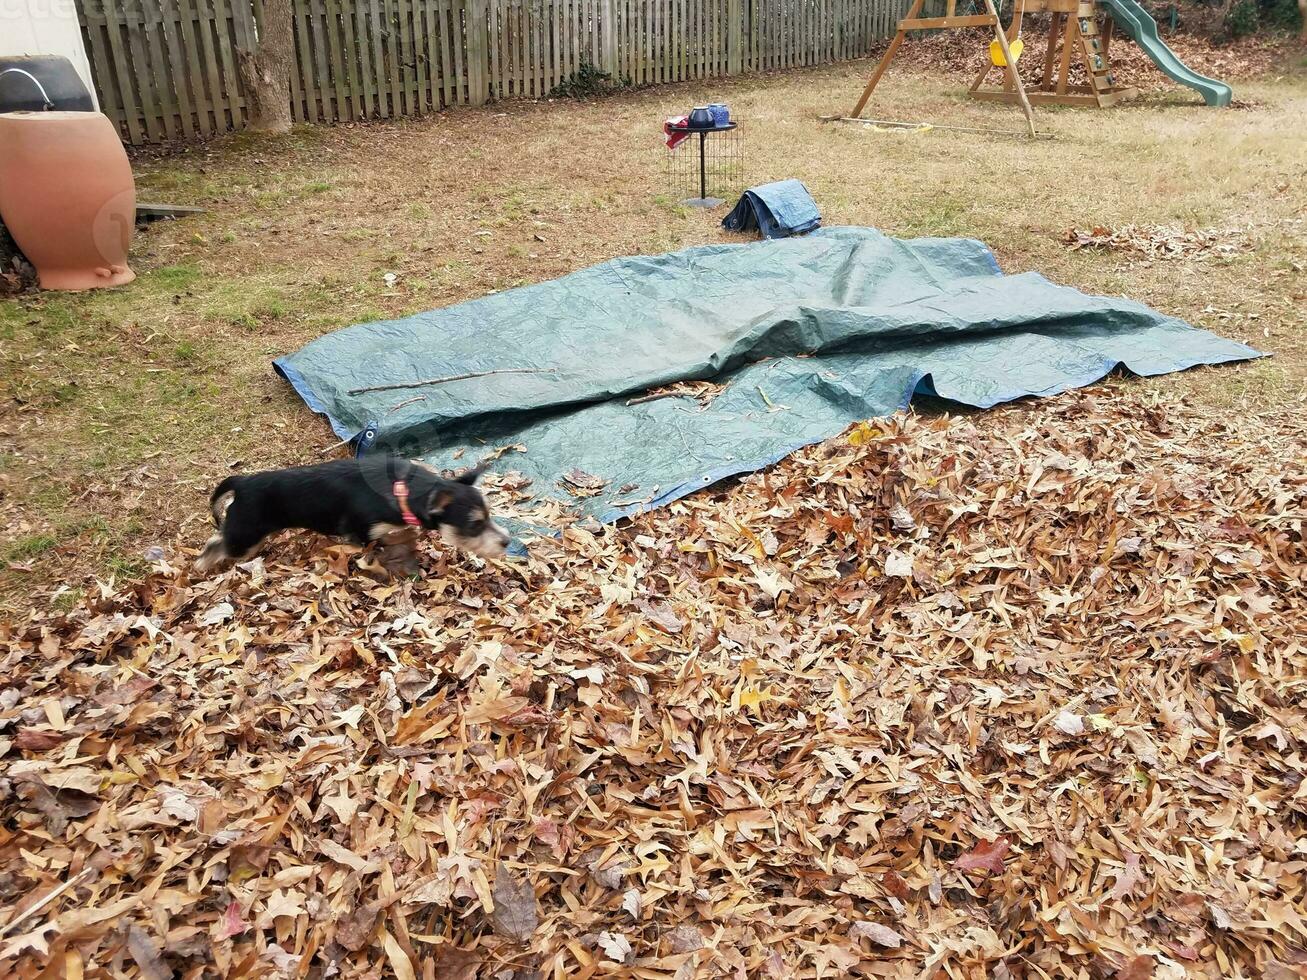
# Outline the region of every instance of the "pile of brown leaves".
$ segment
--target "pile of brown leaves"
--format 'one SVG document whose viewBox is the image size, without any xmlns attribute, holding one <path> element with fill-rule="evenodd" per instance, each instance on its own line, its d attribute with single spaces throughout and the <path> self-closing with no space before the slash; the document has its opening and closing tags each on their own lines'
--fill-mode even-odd
<svg viewBox="0 0 1307 980">
<path fill-rule="evenodd" d="M 1172 33 L 1162 27 L 1162 39 L 1183 62 L 1195 71 L 1206 76 L 1227 81 L 1268 75 L 1284 71 L 1300 56 L 1301 44 L 1289 34 L 1256 34 L 1225 43 L 1217 43 L 1208 37 L 1183 31 Z M 1123 84 L 1149 88 L 1159 88 L 1176 85 L 1165 77 L 1140 47 L 1119 33 L 1110 48 L 1114 69 L 1120 75 Z"/>
<path fill-rule="evenodd" d="M 1072 251 L 1087 248 L 1134 253 L 1150 259 L 1168 259 L 1206 257 L 1227 258 L 1252 247 L 1252 242 L 1247 232 L 1240 229 L 1220 229 L 1210 228 L 1191 230 L 1178 226 L 1144 226 L 1131 224 L 1117 228 L 1096 226 L 1088 230 L 1071 228 L 1063 236 L 1062 241 Z"/>
<path fill-rule="evenodd" d="M 1227 81 L 1271 74 L 1292 63 L 1298 49 L 1291 37 L 1253 36 L 1222 45 L 1195 34 L 1164 32 L 1163 39 L 1186 65 L 1200 74 Z M 895 66 L 937 74 L 943 72 L 969 85 L 978 70 L 988 62 L 988 43 L 994 37 L 990 28 L 963 28 L 911 36 L 895 57 Z M 1119 33 L 1109 48 L 1115 79 L 1121 85 L 1152 91 L 1177 88 L 1177 84 L 1164 75 L 1138 45 Z M 1042 78 L 1048 23 L 1047 14 L 1026 16 L 1022 32 L 1028 49 L 1018 62 L 1025 85 L 1036 86 Z M 1082 65 L 1072 65 L 1072 84 L 1084 83 Z M 996 85 L 1001 76 L 995 69 L 988 80 Z M 883 51 L 883 47 L 872 55 L 877 59 Z"/>
<path fill-rule="evenodd" d="M 20 251 L 2 222 L 0 222 L 0 297 L 13 296 L 35 288 L 37 280 L 35 270 Z"/>
<path fill-rule="evenodd" d="M 351 574 L 355 550 L 294 540 L 218 578 L 195 581 L 161 563 L 146 581 L 106 586 L 69 614 L 38 614 L 0 634 L 0 972 L 13 976 L 499 977 L 1062 977 L 1306 977 L 1304 722 L 1304 445 L 1255 420 L 1216 421 L 1113 388 L 968 420 L 906 416 L 867 424 L 720 493 L 698 495 L 621 528 L 536 542 L 529 560 L 485 565 L 432 552 L 424 580 L 381 584 Z"/>
</svg>

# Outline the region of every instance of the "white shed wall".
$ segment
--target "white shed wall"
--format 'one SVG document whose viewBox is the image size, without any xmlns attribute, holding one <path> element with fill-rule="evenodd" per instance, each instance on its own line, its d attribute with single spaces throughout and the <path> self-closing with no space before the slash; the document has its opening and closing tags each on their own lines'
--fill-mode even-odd
<svg viewBox="0 0 1307 980">
<path fill-rule="evenodd" d="M 0 0 L 0 56 L 49 54 L 66 56 L 72 62 L 94 98 L 95 91 L 80 29 L 74 0 Z M 8 76 L 5 84 L 12 84 L 12 76 Z"/>
</svg>

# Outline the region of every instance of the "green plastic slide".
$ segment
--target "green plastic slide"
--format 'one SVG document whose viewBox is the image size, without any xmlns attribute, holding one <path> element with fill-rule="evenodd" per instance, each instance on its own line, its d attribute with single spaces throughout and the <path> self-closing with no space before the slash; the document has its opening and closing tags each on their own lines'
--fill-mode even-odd
<svg viewBox="0 0 1307 980">
<path fill-rule="evenodd" d="M 1208 106 L 1219 107 L 1229 106 L 1232 98 L 1232 89 L 1223 82 L 1200 75 L 1186 66 L 1159 36 L 1156 23 L 1151 15 L 1135 0 L 1103 0 L 1113 17 L 1118 28 L 1138 44 L 1163 73 L 1172 79 L 1199 92 Z"/>
</svg>

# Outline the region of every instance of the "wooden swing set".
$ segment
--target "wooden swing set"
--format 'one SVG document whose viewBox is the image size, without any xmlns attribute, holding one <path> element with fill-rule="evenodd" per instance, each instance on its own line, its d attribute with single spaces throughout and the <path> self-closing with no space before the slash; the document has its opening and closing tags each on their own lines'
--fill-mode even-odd
<svg viewBox="0 0 1307 980">
<path fill-rule="evenodd" d="M 1014 15 L 1006 33 L 1010 43 L 1019 43 L 1024 14 L 1046 12 L 1051 14 L 1043 71 L 1038 88 L 1025 94 L 1033 104 L 1106 107 L 1139 94 L 1137 89 L 1116 84 L 1108 51 L 1116 23 L 1109 12 L 1100 31 L 1095 0 L 1015 0 Z M 994 65 L 986 64 L 981 68 L 969 90 L 971 97 L 981 100 L 1015 102 L 1008 79 L 1002 87 L 984 85 Z M 1070 84 L 1070 74 L 1073 61 L 1083 66 L 1084 83 Z"/>
<path fill-rule="evenodd" d="M 925 0 L 915 0 L 903 19 L 899 20 L 895 35 L 848 118 L 851 122 L 859 120 L 870 97 L 910 30 L 993 27 L 996 38 L 990 43 L 984 62 L 968 91 L 972 98 L 1021 104 L 1031 133 L 1035 135 L 1031 103 L 1105 107 L 1137 94 L 1137 90 L 1116 85 L 1108 53 L 1114 22 L 1109 14 L 1100 33 L 1095 0 L 1016 0 L 1010 25 L 1004 31 L 993 0 L 985 0 L 985 13 L 958 14 L 956 0 L 946 0 L 945 16 L 921 17 Z M 1038 88 L 1028 91 L 1015 67 L 1024 47 L 1021 31 L 1024 15 L 1042 12 L 1052 13 L 1043 73 Z M 1071 84 L 1070 75 L 1073 61 L 1083 65 L 1086 82 Z M 996 67 L 1002 71 L 1002 84 L 985 84 Z"/>
</svg>

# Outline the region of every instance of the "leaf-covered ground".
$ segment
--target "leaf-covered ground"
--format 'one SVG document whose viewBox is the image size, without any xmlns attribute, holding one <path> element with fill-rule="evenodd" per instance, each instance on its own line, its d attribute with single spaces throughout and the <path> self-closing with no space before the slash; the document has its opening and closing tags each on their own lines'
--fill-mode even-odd
<svg viewBox="0 0 1307 980">
<path fill-rule="evenodd" d="M 335 127 L 304 126 L 282 139 L 244 133 L 135 158 L 140 198 L 204 209 L 200 215 L 139 230 L 130 253 L 137 280 L 125 289 L 37 294 L 0 302 L 0 619 L 55 602 L 62 608 L 94 578 L 139 578 L 158 552 L 208 536 L 207 493 L 230 472 L 313 462 L 337 438 L 270 369 L 269 362 L 343 326 L 410 315 L 567 274 L 613 258 L 746 240 L 720 227 L 723 212 L 686 208 L 669 174 L 661 123 L 695 105 L 726 102 L 739 122 L 747 184 L 799 177 L 812 192 L 826 225 L 866 225 L 899 237 L 962 236 L 986 241 L 1007 273 L 1035 272 L 1088 293 L 1124 296 L 1276 355 L 1226 371 L 1189 373 L 1144 384 L 1190 397 L 1202 409 L 1249 414 L 1302 398 L 1307 389 L 1307 201 L 1302 132 L 1307 113 L 1307 69 L 1301 49 L 1251 39 L 1219 48 L 1165 35 L 1194 70 L 1231 82 L 1241 109 L 1212 110 L 1190 89 L 1172 83 L 1129 41 L 1113 42 L 1114 71 L 1150 92 L 1109 111 L 1036 110 L 1037 126 L 1054 139 L 1031 141 L 962 132 L 823 124 L 818 118 L 850 111 L 876 60 L 650 87 L 595 100 L 511 100 L 408 119 Z M 906 42 L 866 109 L 872 117 L 992 130 L 1022 129 L 1018 107 L 970 100 L 965 93 L 991 38 L 960 29 Z M 1027 66 L 1043 64 L 1037 17 L 1026 20 Z M 1093 239 L 1077 249 L 1064 242 L 1070 228 Z"/>
<path fill-rule="evenodd" d="M 484 564 L 431 549 L 424 579 L 380 584 L 357 572 L 357 551 L 308 538 L 277 540 L 249 566 L 198 582 L 160 561 L 144 580 L 106 587 L 69 613 L 35 613 L 0 634 L 0 973 L 12 976 L 590 977 L 1307 977 L 1304 697 L 1305 432 L 1293 415 L 1217 419 L 1127 382 L 970 419 L 912 415 L 863 425 L 732 487 L 690 498 L 622 529 L 571 528 L 521 561 Z"/>
</svg>

